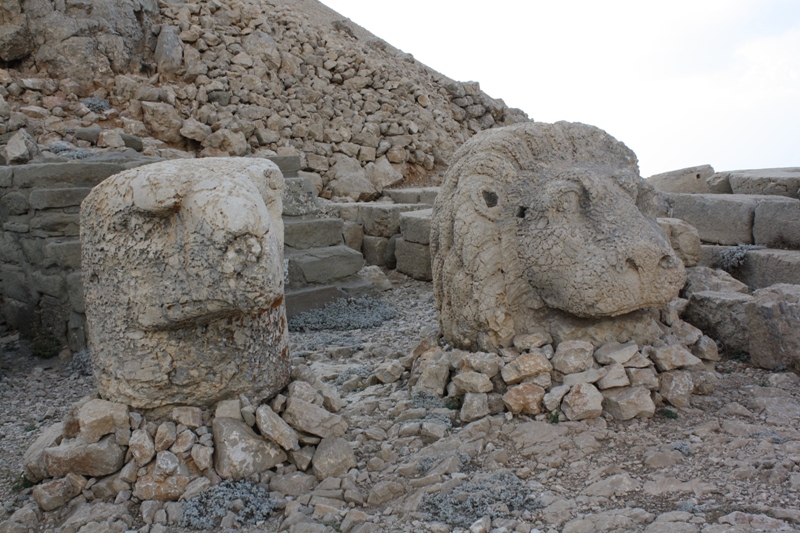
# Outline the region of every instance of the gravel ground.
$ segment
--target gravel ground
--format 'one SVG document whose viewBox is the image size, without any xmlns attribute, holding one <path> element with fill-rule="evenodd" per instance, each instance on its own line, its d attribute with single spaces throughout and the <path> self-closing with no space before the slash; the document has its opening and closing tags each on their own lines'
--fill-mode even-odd
<svg viewBox="0 0 800 533">
<path fill-rule="evenodd" d="M 293 365 L 308 365 L 319 377 L 336 387 L 348 405 L 340 412 L 351 425 L 345 436 L 355 449 L 359 467 L 347 475 L 363 496 L 376 503 L 363 507 L 351 504 L 325 514 L 301 498 L 282 498 L 273 491 L 279 511 L 266 522 L 239 530 L 257 532 L 278 531 L 311 532 L 360 531 L 344 518 L 359 510 L 366 514 L 367 532 L 455 532 L 469 525 L 485 516 L 489 527 L 475 526 L 475 531 L 510 532 L 672 531 L 701 533 L 800 530 L 800 378 L 793 374 L 773 373 L 754 368 L 742 361 L 726 360 L 719 364 L 720 386 L 710 396 L 694 396 L 691 409 L 660 409 L 652 419 L 623 422 L 601 418 L 583 422 L 549 423 L 542 417 L 496 415 L 465 425 L 442 408 L 442 402 L 410 395 L 407 371 L 395 384 L 376 384 L 372 373 L 384 360 L 404 358 L 437 327 L 431 285 L 391 273 L 395 288 L 381 298 L 398 313 L 375 328 L 310 331 L 291 333 Z M 0 410 L 0 518 L 30 502 L 30 490 L 18 486 L 22 454 L 43 428 L 60 419 L 71 402 L 93 391 L 91 380 L 57 359 L 42 360 L 31 357 L 24 344 L 7 337 L 2 342 L 0 390 L 4 409 Z M 420 432 L 427 421 L 443 427 L 441 438 L 431 438 Z M 139 531 L 143 524 L 137 506 L 131 506 L 131 528 Z M 170 524 L 159 531 L 187 531 Z M 292 516 L 304 519 L 289 528 Z M 321 491 L 329 497 L 337 491 Z"/>
</svg>

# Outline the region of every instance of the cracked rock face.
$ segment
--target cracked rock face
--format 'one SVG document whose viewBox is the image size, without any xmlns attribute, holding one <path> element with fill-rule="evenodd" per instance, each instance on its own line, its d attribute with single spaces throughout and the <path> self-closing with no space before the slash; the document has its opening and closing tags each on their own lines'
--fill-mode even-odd
<svg viewBox="0 0 800 533">
<path fill-rule="evenodd" d="M 654 206 L 654 192 L 640 178 L 634 153 L 603 131 L 592 126 L 563 122 L 551 124 L 529 122 L 482 132 L 464 144 L 455 155 L 434 209 L 431 236 L 434 287 L 443 330 L 449 341 L 463 348 L 495 349 L 508 345 L 515 335 L 525 333 L 555 317 L 594 319 L 624 315 L 639 310 L 664 305 L 676 297 L 685 280 L 684 267 L 650 213 Z"/>
<path fill-rule="evenodd" d="M 88 341 L 98 388 L 104 398 L 144 409 L 176 404 L 205 406 L 240 393 L 262 400 L 273 395 L 288 382 L 289 361 L 286 346 L 286 324 L 283 297 L 283 230 L 281 218 L 281 194 L 284 186 L 282 174 L 272 162 L 257 159 L 213 158 L 162 162 L 116 174 L 96 187 L 82 204 L 81 221 L 82 260 L 89 335 Z"/>
</svg>

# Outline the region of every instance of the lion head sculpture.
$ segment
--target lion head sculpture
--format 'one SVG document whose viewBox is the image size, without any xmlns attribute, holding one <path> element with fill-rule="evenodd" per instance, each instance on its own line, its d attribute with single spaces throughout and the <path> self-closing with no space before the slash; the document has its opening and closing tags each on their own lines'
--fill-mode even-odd
<svg viewBox="0 0 800 533">
<path fill-rule="evenodd" d="M 636 156 L 631 150 L 597 127 L 563 122 L 552 124 L 529 122 L 481 132 L 465 143 L 454 156 L 432 213 L 431 244 L 434 291 L 445 338 L 458 347 L 490 350 L 509 345 L 515 335 L 542 328 L 552 329 L 552 320 L 595 319 L 625 315 L 638 310 L 662 306 L 676 297 L 685 280 L 684 267 L 650 213 L 655 211 L 656 194 L 639 176 Z"/>
</svg>

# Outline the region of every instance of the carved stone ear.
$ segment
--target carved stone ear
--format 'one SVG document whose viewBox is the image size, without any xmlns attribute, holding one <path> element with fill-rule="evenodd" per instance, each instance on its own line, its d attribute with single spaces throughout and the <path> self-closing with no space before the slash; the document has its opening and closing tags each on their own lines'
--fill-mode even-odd
<svg viewBox="0 0 800 533">
<path fill-rule="evenodd" d="M 180 203 L 185 194 L 183 183 L 169 184 L 166 180 L 160 181 L 152 179 L 152 176 L 147 175 L 140 176 L 131 180 L 130 185 L 132 192 L 134 206 L 140 210 L 159 215 L 164 215 L 176 211 L 180 207 Z"/>
<path fill-rule="evenodd" d="M 491 178 L 484 176 L 472 176 L 467 179 L 470 198 L 477 212 L 485 218 L 491 221 L 495 221 L 500 218 L 506 200 L 503 196 L 503 190 Z"/>
</svg>

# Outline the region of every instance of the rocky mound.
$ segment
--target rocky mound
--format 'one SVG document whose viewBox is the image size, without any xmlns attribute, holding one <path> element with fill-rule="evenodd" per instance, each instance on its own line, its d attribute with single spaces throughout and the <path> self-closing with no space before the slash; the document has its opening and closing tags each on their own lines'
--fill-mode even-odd
<svg viewBox="0 0 800 533">
<path fill-rule="evenodd" d="M 457 147 L 478 131 L 527 119 L 526 115 L 483 93 L 476 82 L 457 83 L 434 71 L 315 1 L 158 3 L 105 0 L 61 8 L 45 4 L 35 7 L 13 0 L 0 14 L 0 75 L 0 143 L 6 146 L 0 151 L 8 164 L 24 163 L 37 156 L 41 159 L 87 157 L 85 150 L 139 150 L 166 158 L 229 155 L 303 155 L 302 165 L 326 196 L 348 196 L 356 200 L 374 199 L 385 186 L 435 177 Z"/>
</svg>

